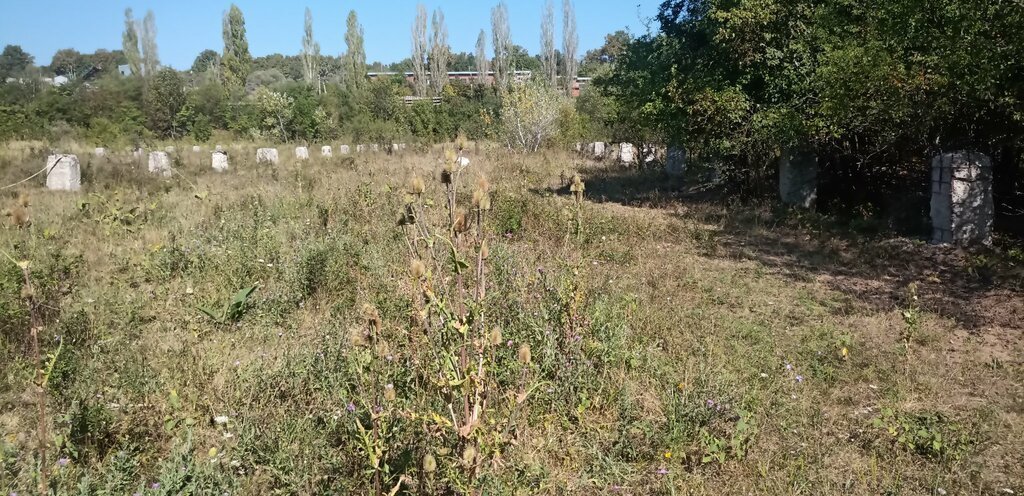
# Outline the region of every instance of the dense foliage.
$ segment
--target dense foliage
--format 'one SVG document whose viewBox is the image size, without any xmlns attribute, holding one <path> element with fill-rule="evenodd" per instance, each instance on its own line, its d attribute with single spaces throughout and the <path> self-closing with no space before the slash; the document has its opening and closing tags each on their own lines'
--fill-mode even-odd
<svg viewBox="0 0 1024 496">
<path fill-rule="evenodd" d="M 727 0 L 667 0 L 660 6 L 658 32 L 632 40 L 617 58 L 612 74 L 599 79 L 602 87 L 614 100 L 623 140 L 681 143 L 698 155 L 726 158 L 744 174 L 765 172 L 781 149 L 789 147 L 812 148 L 836 161 L 864 165 L 902 162 L 942 150 L 968 148 L 992 153 L 1019 142 L 1024 133 L 1024 10 L 1018 2 L 971 0 L 829 1 Z"/>
</svg>

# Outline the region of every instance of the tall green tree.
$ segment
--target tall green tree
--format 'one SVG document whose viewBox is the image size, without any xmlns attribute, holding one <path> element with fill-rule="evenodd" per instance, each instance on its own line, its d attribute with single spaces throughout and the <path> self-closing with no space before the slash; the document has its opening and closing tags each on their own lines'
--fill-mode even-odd
<svg viewBox="0 0 1024 496">
<path fill-rule="evenodd" d="M 364 31 L 358 20 L 355 10 L 349 12 L 347 17 L 345 39 L 347 50 L 343 58 L 344 65 L 343 80 L 349 91 L 355 94 L 366 88 L 366 57 L 364 43 Z"/>
<path fill-rule="evenodd" d="M 439 8 L 433 12 L 431 25 L 430 60 L 431 85 L 435 96 L 440 96 L 445 86 L 448 82 L 447 72 L 449 63 L 451 58 L 451 52 L 448 42 L 448 32 L 443 11 Z"/>
<path fill-rule="evenodd" d="M 165 68 L 156 73 L 147 86 L 144 98 L 144 104 L 148 128 L 159 136 L 176 138 L 181 136 L 186 131 L 181 122 L 179 115 L 185 107 L 186 101 L 186 95 L 184 89 L 184 80 L 178 72 L 169 68 Z"/>
<path fill-rule="evenodd" d="M 140 44 L 137 22 L 134 18 L 132 8 L 126 8 L 124 13 L 125 17 L 124 23 L 125 27 L 122 36 L 122 49 L 129 65 L 132 75 L 139 76 L 142 74 L 142 57 L 139 44 Z"/>
<path fill-rule="evenodd" d="M 245 21 L 243 12 L 234 3 L 224 15 L 222 25 L 222 33 L 224 44 L 224 48 L 221 60 L 221 77 L 224 84 L 229 87 L 236 88 L 244 87 L 246 81 L 252 70 L 253 59 L 249 49 L 246 33 Z"/>
<path fill-rule="evenodd" d="M 6 45 L 0 56 L 0 83 L 10 77 L 17 77 L 22 75 L 34 62 L 34 57 L 23 50 L 21 46 L 17 45 Z"/>
<path fill-rule="evenodd" d="M 142 67 L 144 76 L 149 78 L 155 75 L 159 68 L 160 64 L 156 39 L 157 32 L 155 16 L 152 10 L 149 10 L 143 20 L 140 31 L 140 38 L 142 58 Z"/>
<path fill-rule="evenodd" d="M 321 93 L 320 74 L 320 45 L 315 40 L 313 32 L 313 19 L 311 10 L 307 7 L 305 11 L 303 46 L 301 55 L 303 66 L 303 78 L 307 85 L 314 87 L 317 94 Z"/>
</svg>

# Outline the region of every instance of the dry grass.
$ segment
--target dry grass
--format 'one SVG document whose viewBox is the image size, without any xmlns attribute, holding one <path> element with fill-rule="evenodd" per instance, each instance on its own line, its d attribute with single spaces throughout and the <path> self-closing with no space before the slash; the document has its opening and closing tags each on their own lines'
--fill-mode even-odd
<svg viewBox="0 0 1024 496">
<path fill-rule="evenodd" d="M 998 294 L 1005 309 L 1021 304 L 1021 290 L 1006 277 L 983 288 L 968 285 L 970 258 L 907 242 L 878 260 L 893 243 L 857 243 L 762 208 L 720 204 L 677 194 L 660 175 L 642 177 L 591 164 L 580 166 L 591 200 L 584 204 L 581 240 L 568 242 L 573 203 L 567 190 L 554 189 L 578 159 L 558 153 L 523 158 L 489 150 L 471 159 L 495 186 L 489 308 L 515 353 L 520 343 L 530 343 L 540 384 L 513 425 L 509 447 L 488 462 L 477 487 L 499 494 L 882 494 L 985 494 L 1024 489 L 1024 402 L 1021 329 L 1011 313 L 973 321 L 973 307 Z M 65 436 L 49 445 L 70 463 L 54 469 L 54 492 L 160 493 L 184 479 L 178 491 L 250 494 L 367 492 L 368 480 L 352 439 L 346 409 L 354 394 L 349 333 L 365 302 L 379 307 L 386 332 L 398 334 L 408 326 L 408 263 L 397 220 L 410 176 L 436 179 L 442 154 L 438 149 L 363 155 L 296 163 L 288 146 L 278 167 L 256 166 L 254 145 L 233 150 L 230 173 L 210 172 L 208 152 L 197 156 L 179 143 L 179 174 L 167 180 L 150 176 L 123 152 L 103 159 L 83 157 L 86 191 L 76 194 L 46 192 L 37 180 L 28 189 L 32 227 L 0 230 L 0 248 L 33 262 L 48 305 L 47 350 L 65 338 L 50 386 L 52 431 Z M 0 357 L 5 380 L 0 388 L 0 491 L 25 493 L 34 485 L 32 367 L 26 350 L 20 297 L 0 269 Z M 196 310 L 253 283 L 260 286 L 243 317 L 236 324 L 216 325 Z M 43 147 L 17 146 L 0 159 L 0 183 L 9 184 L 41 168 Z M 558 341 L 565 305 L 577 298 L 583 330 L 578 351 L 566 356 Z M 922 315 L 906 352 L 903 289 L 911 281 L 921 282 Z M 402 460 L 417 432 L 412 428 L 394 440 L 393 469 L 421 481 L 418 467 Z M 940 448 L 900 444 L 901 423 L 944 437 Z M 410 369 L 415 350 L 396 343 L 392 352 Z M 439 477 L 455 470 L 457 454 L 438 457 Z M 944 263 L 916 267 L 901 260 L 941 258 Z M 420 392 L 399 388 L 400 400 L 414 403 Z M 441 184 L 427 180 L 427 195 L 440 199 Z M 226 427 L 210 420 L 221 414 L 231 418 Z M 5 190 L 4 204 L 14 202 L 18 192 Z M 970 298 L 959 300 L 941 280 Z"/>
</svg>

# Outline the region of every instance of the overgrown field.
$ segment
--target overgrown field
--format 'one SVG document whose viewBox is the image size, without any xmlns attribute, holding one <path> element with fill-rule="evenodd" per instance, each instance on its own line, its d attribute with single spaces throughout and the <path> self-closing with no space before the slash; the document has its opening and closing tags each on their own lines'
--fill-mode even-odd
<svg viewBox="0 0 1024 496">
<path fill-rule="evenodd" d="M 235 151 L 229 173 L 218 174 L 180 145 L 177 175 L 158 178 L 124 154 L 98 159 L 83 153 L 83 193 L 45 192 L 40 179 L 3 191 L 3 207 L 14 210 L 1 234 L 0 291 L 0 492 L 34 495 L 44 471 L 54 494 L 994 494 L 1024 491 L 1024 343 L 1020 253 L 965 254 L 904 239 L 860 238 L 829 228 L 826 219 L 678 194 L 660 174 L 627 171 L 554 152 L 519 158 L 494 149 L 469 154 L 472 164 L 443 185 L 444 152 L 424 149 L 391 156 L 381 153 L 296 163 L 286 151 L 279 166 L 256 166 L 252 146 Z M 44 164 L 43 151 L 11 145 L 0 160 L 0 187 L 29 176 Z M 28 300 L 36 302 L 48 414 L 39 423 Z M 568 185 L 577 170 L 586 186 L 582 202 Z M 45 429 L 46 459 L 39 462 L 39 428 Z M 20 261 L 26 261 L 33 291 L 27 292 Z M 28 208 L 15 205 L 20 192 L 27 193 Z"/>
</svg>

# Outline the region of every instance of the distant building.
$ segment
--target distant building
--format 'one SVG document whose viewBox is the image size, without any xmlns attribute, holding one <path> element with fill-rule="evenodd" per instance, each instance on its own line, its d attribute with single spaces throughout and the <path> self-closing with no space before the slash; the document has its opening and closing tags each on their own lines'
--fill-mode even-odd
<svg viewBox="0 0 1024 496">
<path fill-rule="evenodd" d="M 415 83 L 415 73 L 411 72 L 368 72 L 367 77 L 372 80 L 395 76 L 402 76 L 408 83 Z M 468 82 L 477 82 L 479 73 L 476 71 L 453 71 L 447 73 L 448 80 L 458 80 Z M 516 82 L 520 82 L 528 80 L 532 77 L 532 71 L 525 71 L 515 71 L 513 78 Z M 493 84 L 494 80 L 494 71 L 488 71 L 486 75 L 486 80 L 488 84 Z"/>
<path fill-rule="evenodd" d="M 127 64 L 122 64 L 124 65 L 118 65 L 117 69 L 119 74 L 126 77 L 132 75 L 131 67 Z"/>
<path fill-rule="evenodd" d="M 367 77 L 371 80 L 400 76 L 404 78 L 408 83 L 415 83 L 415 73 L 411 72 L 388 72 L 368 72 Z M 453 81 L 457 80 L 469 83 L 473 83 L 479 80 L 479 73 L 476 71 L 452 71 L 447 73 L 448 79 Z M 586 87 L 591 82 L 592 78 L 586 77 L 577 77 L 573 85 L 572 96 L 578 97 L 582 89 Z M 513 79 L 517 82 L 521 82 L 526 81 L 532 78 L 532 71 L 522 70 L 524 71 L 515 71 Z M 495 76 L 493 71 L 486 72 L 486 80 L 487 84 L 493 84 Z"/>
</svg>

